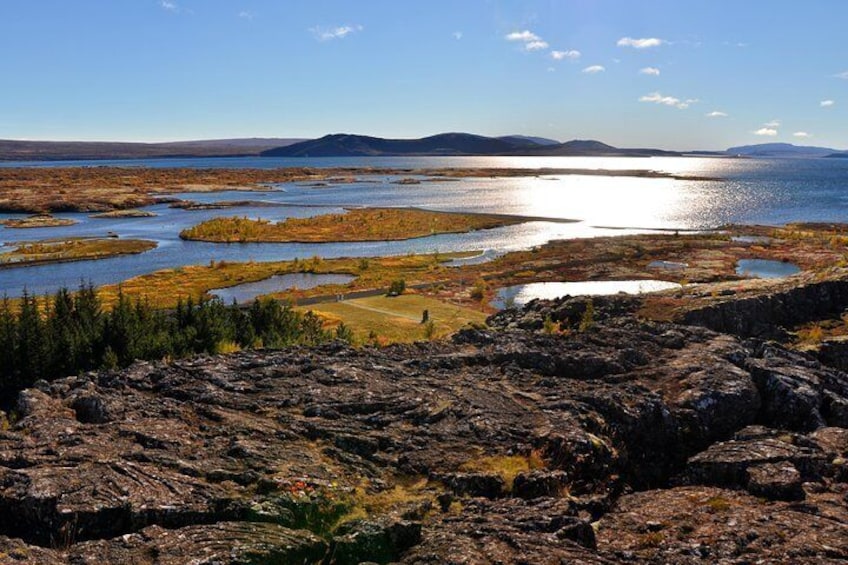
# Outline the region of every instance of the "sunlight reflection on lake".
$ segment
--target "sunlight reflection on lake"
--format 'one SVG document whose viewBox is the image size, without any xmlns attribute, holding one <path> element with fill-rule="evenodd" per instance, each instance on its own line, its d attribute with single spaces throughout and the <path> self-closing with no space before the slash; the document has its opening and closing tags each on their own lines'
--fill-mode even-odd
<svg viewBox="0 0 848 565">
<path fill-rule="evenodd" d="M 552 299 L 564 296 L 590 296 L 611 295 L 620 293 L 631 294 L 638 294 L 680 288 L 681 284 L 657 280 L 623 280 L 619 281 L 588 281 L 566 282 L 541 282 L 510 286 L 498 289 L 496 298 L 490 302 L 493 307 L 500 309 L 504 308 L 508 305 L 522 306 L 535 299 Z"/>
</svg>

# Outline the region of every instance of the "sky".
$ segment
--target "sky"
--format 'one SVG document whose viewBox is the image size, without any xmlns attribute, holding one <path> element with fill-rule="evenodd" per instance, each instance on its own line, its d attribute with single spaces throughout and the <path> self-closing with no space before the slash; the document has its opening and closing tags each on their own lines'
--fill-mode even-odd
<svg viewBox="0 0 848 565">
<path fill-rule="evenodd" d="M 160 141 L 244 137 L 314 137 L 341 132 L 409 139 L 453 130 L 488 135 L 528 134 L 561 140 L 596 139 L 616 146 L 676 149 L 723 149 L 732 145 L 778 142 L 848 148 L 848 2 L 842 0 L 453 0 L 0 0 L 0 139 Z"/>
</svg>

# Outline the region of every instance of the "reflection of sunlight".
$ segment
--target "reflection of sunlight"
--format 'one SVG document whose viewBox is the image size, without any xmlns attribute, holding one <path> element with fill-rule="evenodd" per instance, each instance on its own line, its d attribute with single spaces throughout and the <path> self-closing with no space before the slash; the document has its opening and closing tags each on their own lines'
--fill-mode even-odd
<svg viewBox="0 0 848 565">
<path fill-rule="evenodd" d="M 649 157 L 585 157 L 567 156 L 565 157 L 474 157 L 465 162 L 460 158 L 456 158 L 455 166 L 473 166 L 494 168 L 561 169 L 624 170 L 649 170 L 675 174 L 709 175 L 722 171 L 727 164 L 726 160 L 711 158 Z"/>
<path fill-rule="evenodd" d="M 601 226 L 654 228 L 663 227 L 687 227 L 678 225 L 669 225 L 669 220 L 675 217 L 685 198 L 679 187 L 680 182 L 669 179 L 654 179 L 583 176 L 569 176 L 556 181 L 535 179 L 522 179 L 522 186 L 517 195 L 522 199 L 522 213 L 535 216 L 580 219 L 589 224 Z"/>
</svg>

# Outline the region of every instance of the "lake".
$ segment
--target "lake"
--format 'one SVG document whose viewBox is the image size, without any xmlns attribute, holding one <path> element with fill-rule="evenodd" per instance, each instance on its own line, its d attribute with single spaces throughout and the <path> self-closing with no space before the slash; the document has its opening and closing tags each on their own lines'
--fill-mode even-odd
<svg viewBox="0 0 848 565">
<path fill-rule="evenodd" d="M 534 299 L 553 299 L 565 296 L 599 296 L 619 294 L 640 294 L 680 288 L 681 284 L 657 280 L 630 280 L 612 281 L 547 282 L 540 282 L 516 285 L 498 289 L 496 297 L 490 302 L 493 307 L 500 309 L 510 306 L 522 307 Z"/>
<path fill-rule="evenodd" d="M 275 275 L 263 280 L 217 289 L 213 289 L 208 292 L 213 296 L 219 298 L 226 304 L 232 303 L 245 304 L 251 302 L 260 296 L 291 289 L 308 289 L 323 285 L 335 284 L 340 285 L 347 283 L 357 278 L 351 275 L 337 274 L 290 273 L 282 275 Z"/>
<path fill-rule="evenodd" d="M 803 160 L 702 158 L 454 157 L 382 157 L 374 158 L 246 158 L 47 162 L 6 162 L 0 168 L 11 166 L 53 167 L 58 166 L 195 167 L 271 168 L 286 166 L 408 168 L 477 167 L 532 168 L 638 169 L 722 178 L 721 182 L 652 178 L 546 174 L 536 177 L 498 178 L 470 178 L 457 181 L 398 185 L 396 175 L 361 175 L 358 182 L 312 187 L 297 183 L 283 183 L 260 192 L 232 192 L 176 195 L 200 202 L 243 200 L 262 201 L 264 205 L 214 210 L 181 210 L 158 204 L 145 208 L 159 215 L 150 218 L 93 219 L 84 214 L 56 214 L 79 221 L 76 226 L 22 230 L 0 229 L 0 243 L 52 237 L 103 236 L 109 233 L 155 240 L 159 248 L 140 255 L 81 262 L 0 270 L 0 290 L 13 297 L 25 287 L 31 292 L 51 292 L 62 286 L 77 287 L 82 280 L 97 285 L 112 283 L 159 269 L 221 261 L 264 261 L 311 257 L 369 256 L 458 251 L 500 252 L 530 248 L 555 239 L 634 233 L 660 229 L 707 229 L 730 223 L 781 224 L 792 221 L 848 221 L 848 160 L 832 159 Z M 384 206 L 416 206 L 435 210 L 503 213 L 578 220 L 575 224 L 541 221 L 465 234 L 447 234 L 399 242 L 378 242 L 343 244 L 219 244 L 181 241 L 179 231 L 211 217 L 238 215 L 276 220 L 335 212 L 349 206 Z M 20 217 L 11 213 L 0 217 Z"/>
</svg>

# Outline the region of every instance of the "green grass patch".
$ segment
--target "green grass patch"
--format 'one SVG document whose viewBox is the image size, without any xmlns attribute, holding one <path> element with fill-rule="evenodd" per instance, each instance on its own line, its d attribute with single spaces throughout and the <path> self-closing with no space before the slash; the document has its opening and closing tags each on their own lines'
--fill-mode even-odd
<svg viewBox="0 0 848 565">
<path fill-rule="evenodd" d="M 375 335 L 379 343 L 409 342 L 428 339 L 437 339 L 451 334 L 470 323 L 483 324 L 487 315 L 482 312 L 444 302 L 434 298 L 411 294 L 406 294 L 396 297 L 376 296 L 349 300 L 320 303 L 301 307 L 302 310 L 310 310 L 323 317 L 332 325 L 342 322 L 354 332 L 355 339 L 361 343 L 373 341 Z M 430 320 L 433 324 L 428 336 L 427 324 L 422 323 L 424 309 L 428 311 Z"/>
</svg>

